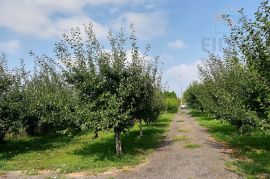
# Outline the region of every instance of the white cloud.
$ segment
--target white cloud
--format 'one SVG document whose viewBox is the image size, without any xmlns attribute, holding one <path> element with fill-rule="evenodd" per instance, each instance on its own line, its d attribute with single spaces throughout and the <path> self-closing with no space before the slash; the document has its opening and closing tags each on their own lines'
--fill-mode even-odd
<svg viewBox="0 0 270 179">
<path fill-rule="evenodd" d="M 81 16 L 76 16 L 69 18 L 58 18 L 56 23 L 55 21 L 55 27 L 56 35 L 58 35 L 68 31 L 73 27 L 79 27 L 80 29 L 84 29 L 84 28 L 83 24 L 87 24 L 86 25 L 91 22 L 93 26 L 93 29 L 97 37 L 97 38 L 102 39 L 108 36 L 108 28 L 103 25 L 96 22 L 89 18 L 89 17 L 83 15 Z"/>
<path fill-rule="evenodd" d="M 139 6 L 143 5 L 144 7 L 146 4 L 146 8 L 149 4 L 155 5 L 157 3 L 163 1 L 161 0 L 85 0 L 85 4 L 86 3 L 90 5 L 104 5 L 104 4 L 116 6 L 121 6 L 125 5 L 134 6 Z"/>
<path fill-rule="evenodd" d="M 175 40 L 175 41 L 168 43 L 168 47 L 172 49 L 182 49 L 186 47 L 186 45 L 183 41 L 179 40 Z"/>
<path fill-rule="evenodd" d="M 51 25 L 50 27 L 50 21 L 47 13 L 33 3 L 26 1 L 15 0 L 13 1 L 4 0 L 0 1 L 0 26 L 2 26 L 17 32 L 25 34 L 31 34 L 38 35 L 44 37 L 50 36 L 53 32 L 53 29 Z"/>
<path fill-rule="evenodd" d="M 0 42 L 0 52 L 10 53 L 14 53 L 21 48 L 20 42 L 18 40 L 14 39 L 11 40 L 2 42 Z"/>
<path fill-rule="evenodd" d="M 137 53 L 139 53 L 138 56 L 141 61 L 141 62 L 146 64 L 154 61 L 155 59 L 154 57 L 146 55 L 140 51 Z M 132 50 L 130 49 L 126 51 L 126 53 L 127 63 L 131 63 L 133 60 L 132 54 Z"/>
<path fill-rule="evenodd" d="M 71 26 L 82 26 L 83 23 L 90 23 L 90 22 L 94 25 L 94 29 L 98 36 L 103 38 L 108 35 L 103 32 L 108 30 L 104 26 L 94 21 L 88 17 L 83 14 L 82 10 L 85 5 L 90 2 L 84 0 L 80 1 L 68 0 L 58 0 L 60 1 L 48 0 L 45 1 L 41 0 L 36 0 L 32 1 L 26 0 L 0 0 L 0 26 L 7 28 L 11 30 L 22 34 L 33 35 L 43 38 L 54 37 L 67 30 L 71 28 Z M 61 18 L 55 19 L 52 18 L 53 14 L 58 12 L 73 13 L 73 16 L 65 18 Z"/>
<path fill-rule="evenodd" d="M 146 6 L 150 4 L 157 3 L 153 0 L 99 0 L 56 0 L 0 0 L 0 26 L 4 27 L 15 32 L 23 34 L 32 35 L 43 38 L 54 37 L 59 34 L 62 30 L 66 30 L 72 22 L 75 25 L 81 24 L 85 21 L 93 23 L 98 36 L 103 36 L 103 38 L 108 35 L 103 32 L 108 30 L 103 25 L 86 16 L 84 9 L 87 5 L 93 6 L 106 5 L 110 5 L 111 8 L 121 6 Z M 138 28 L 138 32 L 144 35 L 159 34 L 164 32 L 164 18 L 159 13 L 150 13 L 146 14 L 142 13 L 125 13 L 122 18 L 119 19 L 120 26 L 124 26 L 126 24 L 135 23 Z M 63 13 L 69 17 L 58 19 L 54 15 L 58 13 Z M 60 19 L 64 22 L 59 22 Z M 82 19 L 78 18 L 82 16 Z"/>
<path fill-rule="evenodd" d="M 151 4 L 146 4 L 145 7 L 145 9 L 149 9 L 150 10 L 156 8 L 157 4 L 153 3 L 149 3 Z"/>
<path fill-rule="evenodd" d="M 200 61 L 196 61 L 196 62 L 189 64 L 182 64 L 176 65 L 166 70 L 166 71 L 164 74 L 164 80 L 167 84 L 169 89 L 175 91 L 179 96 L 181 93 L 181 89 L 184 91 L 192 81 L 199 80 L 198 76 L 198 72 L 197 67 L 199 63 L 200 65 Z"/>
<path fill-rule="evenodd" d="M 53 11 L 66 12 L 73 12 L 73 13 L 77 12 L 81 12 L 81 11 L 83 7 L 88 2 L 84 0 L 75 1 L 73 0 L 56 0 L 58 1 L 52 0 L 33 0 L 29 3 L 36 5 L 34 6 L 44 9 L 42 10 L 53 12 Z M 24 0 L 19 0 L 23 3 L 25 3 L 28 1 Z"/>
<path fill-rule="evenodd" d="M 129 0 L 86 0 L 87 3 L 91 5 L 102 5 L 106 4 L 115 5 L 120 5 L 125 4 L 129 2 Z"/>
<path fill-rule="evenodd" d="M 156 36 L 164 34 L 166 30 L 167 24 L 166 19 L 164 14 L 159 12 L 149 12 L 141 13 L 130 12 L 122 14 L 113 24 L 114 29 L 118 29 L 121 27 L 129 27 L 131 23 L 135 25 L 136 32 L 139 36 L 147 39 L 148 38 L 156 37 Z"/>
</svg>

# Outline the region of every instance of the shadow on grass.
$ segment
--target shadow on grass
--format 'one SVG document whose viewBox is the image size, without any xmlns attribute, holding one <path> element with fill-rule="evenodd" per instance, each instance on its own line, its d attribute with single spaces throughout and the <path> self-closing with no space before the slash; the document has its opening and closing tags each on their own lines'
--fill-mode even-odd
<svg viewBox="0 0 270 179">
<path fill-rule="evenodd" d="M 261 134 L 262 135 L 258 135 L 252 136 L 254 135 L 248 136 L 241 135 L 239 136 L 234 136 L 233 141 L 231 142 L 233 146 L 238 147 L 244 148 L 247 149 L 261 149 L 270 150 L 270 137 L 269 135 L 265 135 Z"/>
<path fill-rule="evenodd" d="M 0 169 L 9 170 L 25 169 L 30 170 L 34 168 L 45 170 L 48 169 L 53 169 L 63 168 L 63 171 L 77 171 L 86 169 L 89 170 L 103 170 L 109 167 L 115 167 L 132 164 L 137 164 L 143 157 L 143 155 L 154 149 L 165 145 L 169 145 L 164 138 L 164 134 L 168 127 L 172 117 L 172 114 L 165 114 L 156 123 L 149 125 L 144 125 L 143 129 L 144 135 L 143 137 L 139 137 L 139 130 L 137 126 L 126 133 L 122 134 L 122 138 L 123 156 L 119 157 L 116 157 L 115 152 L 115 143 L 112 133 L 100 133 L 100 138 L 94 140 L 92 139 L 93 135 L 90 131 L 83 132 L 72 136 L 61 135 L 52 137 L 21 137 L 17 139 L 13 139 L 7 140 L 4 144 L 0 144 Z M 68 162 L 66 166 L 61 166 L 66 162 Z M 48 152 L 48 157 L 44 155 Z M 63 154 L 63 158 L 58 156 Z"/>
<path fill-rule="evenodd" d="M 265 178 L 270 178 L 270 136 L 265 134 L 264 136 L 262 133 L 258 136 L 255 132 L 250 136 L 244 136 L 242 135 L 233 137 L 230 143 L 231 146 L 238 149 L 237 154 L 236 152 L 236 157 L 240 157 L 243 156 L 247 159 L 235 162 L 235 165 L 239 167 L 241 171 L 250 175 L 254 175 L 254 176 L 258 177 L 262 174 L 266 175 L 267 177 Z"/>
<path fill-rule="evenodd" d="M 214 148 L 219 149 L 224 149 L 225 146 L 221 143 L 211 140 L 206 140 L 205 144 L 206 144 Z"/>
<path fill-rule="evenodd" d="M 188 112 L 190 113 L 189 114 L 193 117 L 201 117 L 205 115 L 201 112 L 192 110 Z"/>
<path fill-rule="evenodd" d="M 37 152 L 61 147 L 65 145 L 71 141 L 73 137 L 72 136 L 62 135 L 56 135 L 51 137 L 47 136 L 35 137 L 23 137 L 16 139 L 10 139 L 6 140 L 3 144 L 0 144 L 0 160 L 7 160 L 11 159 L 15 156 L 21 154 L 35 152 Z M 77 136 L 82 135 L 84 134 L 82 133 L 78 134 L 77 135 Z"/>
<path fill-rule="evenodd" d="M 212 133 L 223 136 L 227 136 L 236 135 L 239 133 L 236 129 L 236 127 L 225 124 L 226 125 L 213 125 L 209 124 L 211 125 L 205 125 L 203 126 L 207 127 L 209 132 Z M 215 121 L 216 123 L 220 123 L 220 121 Z M 205 120 L 204 118 L 203 120 Z"/>
<path fill-rule="evenodd" d="M 120 158 L 115 155 L 115 143 L 113 137 L 106 138 L 96 141 L 90 143 L 84 147 L 78 150 L 74 151 L 74 154 L 83 156 L 88 157 L 95 158 L 96 161 L 103 160 L 108 160 L 113 161 L 118 160 L 126 156 L 134 156 L 140 154 L 146 154 L 149 150 L 157 148 L 161 146 L 160 144 L 163 139 L 165 139 L 164 135 L 169 125 L 169 120 L 164 118 L 158 121 L 157 123 L 149 125 L 143 125 L 143 136 L 139 137 L 139 130 L 132 130 L 128 132 L 121 135 L 122 139 L 122 144 L 123 154 Z M 171 143 L 166 143 L 167 146 Z"/>
<path fill-rule="evenodd" d="M 268 151 L 260 151 L 259 153 L 255 151 L 246 151 L 246 153 L 245 153 L 250 161 L 246 160 L 242 160 L 235 162 L 235 165 L 239 167 L 241 171 L 250 175 L 256 176 L 259 177 L 259 176 L 264 175 L 264 178 L 270 178 L 270 168 L 269 164 L 270 156 L 270 152 Z M 262 176 L 261 178 L 263 178 Z"/>
<path fill-rule="evenodd" d="M 233 155 L 239 159 L 234 162 L 234 164 L 240 172 L 252 177 L 256 177 L 265 176 L 262 178 L 270 178 L 270 135 L 259 131 L 254 131 L 249 135 L 243 135 L 239 133 L 237 129 L 233 126 L 225 122 L 222 123 L 221 121 L 206 117 L 197 113 L 196 112 L 198 122 L 203 126 L 206 127 L 211 134 L 220 141 L 225 142 L 230 146 L 233 147 L 234 151 L 235 151 Z"/>
</svg>

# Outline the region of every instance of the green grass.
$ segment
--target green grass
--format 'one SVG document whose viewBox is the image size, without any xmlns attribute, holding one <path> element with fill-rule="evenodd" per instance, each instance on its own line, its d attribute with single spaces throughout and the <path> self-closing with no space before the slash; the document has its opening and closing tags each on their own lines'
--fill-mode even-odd
<svg viewBox="0 0 270 179">
<path fill-rule="evenodd" d="M 208 129 L 208 130 L 217 140 L 226 144 L 234 150 L 233 157 L 237 158 L 232 163 L 233 168 L 238 172 L 245 175 L 248 178 L 270 178 L 270 134 L 264 133 L 260 131 L 254 131 L 249 135 L 240 135 L 236 128 L 228 123 L 219 121 L 193 112 L 191 114 L 196 117 L 200 124 Z"/>
<path fill-rule="evenodd" d="M 173 142 L 176 142 L 190 140 L 186 137 L 188 136 L 176 136 L 173 140 Z"/>
<path fill-rule="evenodd" d="M 39 170 L 45 170 L 56 171 L 60 173 L 66 173 L 82 171 L 93 173 L 101 172 L 112 169 L 118 169 L 127 166 L 133 166 L 143 161 L 147 155 L 157 147 L 160 141 L 164 138 L 164 134 L 167 130 L 174 114 L 163 114 L 156 123 L 149 125 L 144 125 L 143 128 L 144 136 L 139 138 L 139 129 L 137 125 L 130 131 L 122 135 L 122 142 L 123 154 L 120 158 L 115 155 L 115 146 L 113 134 L 112 132 L 108 132 L 100 133 L 99 138 L 94 140 L 92 139 L 93 135 L 92 133 L 88 132 L 81 133 L 74 136 L 42 137 L 26 137 L 18 139 L 7 140 L 5 144 L 0 144 L 0 171 L 15 170 L 22 170 L 27 172 L 32 171 L 30 174 L 36 174 L 35 172 Z"/>
<path fill-rule="evenodd" d="M 182 128 L 184 129 L 179 129 L 178 132 L 189 132 L 191 130 L 187 129 Z"/>
<path fill-rule="evenodd" d="M 191 149 L 200 148 L 201 146 L 202 145 L 198 144 L 189 143 L 185 145 L 185 147 Z"/>
</svg>

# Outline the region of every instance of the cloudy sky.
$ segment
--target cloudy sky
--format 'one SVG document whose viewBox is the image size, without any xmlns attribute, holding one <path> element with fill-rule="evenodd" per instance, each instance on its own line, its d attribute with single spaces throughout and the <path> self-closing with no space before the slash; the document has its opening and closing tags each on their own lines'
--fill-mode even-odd
<svg viewBox="0 0 270 179">
<path fill-rule="evenodd" d="M 181 88 L 185 89 L 189 82 L 197 79 L 197 71 L 196 67 L 200 60 L 207 56 L 207 51 L 211 51 L 216 53 L 220 53 L 223 45 L 222 38 L 228 31 L 220 18 L 222 14 L 229 14 L 236 20 L 238 16 L 236 11 L 243 7 L 250 17 L 257 8 L 260 0 L 194 0 L 190 1 L 186 0 L 0 0 L 0 52 L 5 52 L 8 57 L 8 66 L 13 67 L 18 66 L 20 58 L 24 58 L 29 69 L 33 66 L 33 60 L 29 57 L 28 53 L 31 49 L 37 54 L 47 54 L 53 57 L 53 44 L 61 39 L 61 34 L 68 31 L 71 27 L 76 26 L 80 27 L 85 23 L 92 23 L 97 36 L 101 41 L 105 41 L 109 29 L 116 31 L 123 27 L 128 27 L 131 23 L 135 24 L 140 46 L 143 48 L 148 42 L 151 46 L 151 56 L 160 56 L 163 66 L 164 81 L 169 89 L 173 90 L 180 94 Z"/>
</svg>

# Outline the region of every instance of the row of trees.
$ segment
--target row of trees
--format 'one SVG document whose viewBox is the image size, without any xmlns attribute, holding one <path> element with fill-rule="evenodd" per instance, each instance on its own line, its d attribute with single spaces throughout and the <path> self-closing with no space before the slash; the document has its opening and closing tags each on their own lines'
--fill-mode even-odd
<svg viewBox="0 0 270 179">
<path fill-rule="evenodd" d="M 263 1 L 257 11 L 253 20 L 249 19 L 244 15 L 243 10 L 240 10 L 241 17 L 237 24 L 233 25 L 229 16 L 225 15 L 224 18 L 231 28 L 231 33 L 226 37 L 227 46 L 224 52 L 223 59 L 212 54 L 199 66 L 200 82 L 195 82 L 185 91 L 184 96 L 190 107 L 198 110 L 212 114 L 217 118 L 227 120 L 232 124 L 237 126 L 240 131 L 244 133 L 248 132 L 253 128 L 258 128 L 263 130 L 270 129 L 270 7 L 268 1 Z"/>
<path fill-rule="evenodd" d="M 136 42 L 134 27 L 131 26 L 131 34 L 127 37 L 123 31 L 115 35 L 110 32 L 108 37 L 111 49 L 106 51 L 100 44 L 96 38 L 91 25 L 85 27 L 83 32 L 78 28 L 71 29 L 70 33 L 64 34 L 62 40 L 55 45 L 55 50 L 56 58 L 52 59 L 44 55 L 40 57 L 30 53 L 35 59 L 35 67 L 33 71 L 26 71 L 22 60 L 21 68 L 11 71 L 7 68 L 6 62 L 6 58 L 3 54 L 0 61 L 0 141 L 3 141 L 6 133 L 26 133 L 31 136 L 43 134 L 54 134 L 60 132 L 64 133 L 88 129 L 93 130 L 97 137 L 99 131 L 111 130 L 115 132 L 116 149 L 117 155 L 122 155 L 121 140 L 121 133 L 127 131 L 139 122 L 142 136 L 142 121 L 149 123 L 156 121 L 160 115 L 161 111 L 165 109 L 164 98 L 161 87 L 161 76 L 158 70 L 158 58 L 152 59 L 146 58 L 150 47 L 146 48 L 145 53 L 141 54 Z M 131 51 L 131 60 L 127 55 L 127 51 Z"/>
</svg>

